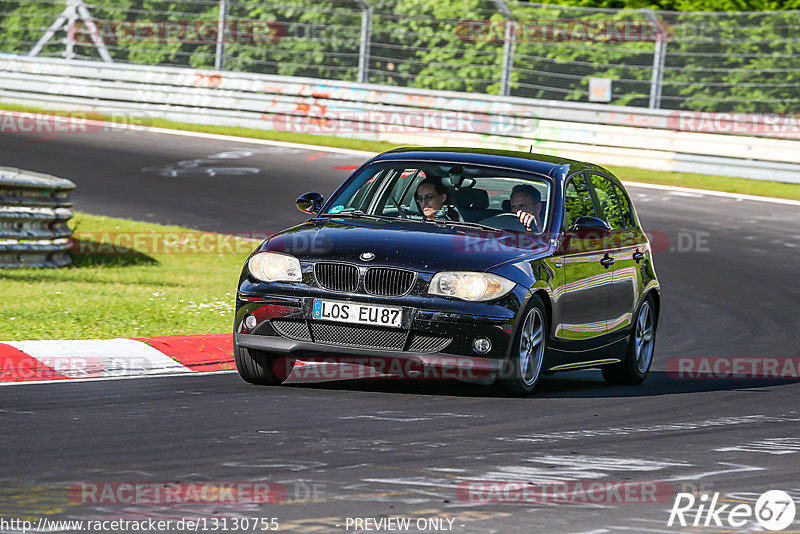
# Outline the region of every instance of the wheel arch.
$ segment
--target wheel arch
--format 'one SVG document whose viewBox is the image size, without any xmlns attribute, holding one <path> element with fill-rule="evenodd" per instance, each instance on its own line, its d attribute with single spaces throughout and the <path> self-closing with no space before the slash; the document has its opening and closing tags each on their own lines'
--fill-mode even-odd
<svg viewBox="0 0 800 534">
<path fill-rule="evenodd" d="M 550 298 L 550 294 L 543 288 L 540 288 L 534 291 L 533 291 L 532 295 L 536 295 L 540 298 L 544 305 L 548 323 L 548 330 L 552 330 L 553 320 L 553 306 Z"/>
<path fill-rule="evenodd" d="M 644 293 L 642 300 L 648 296 L 649 296 L 653 299 L 655 310 L 655 323 L 656 329 L 660 318 L 660 293 L 657 289 L 653 288 Z"/>
</svg>

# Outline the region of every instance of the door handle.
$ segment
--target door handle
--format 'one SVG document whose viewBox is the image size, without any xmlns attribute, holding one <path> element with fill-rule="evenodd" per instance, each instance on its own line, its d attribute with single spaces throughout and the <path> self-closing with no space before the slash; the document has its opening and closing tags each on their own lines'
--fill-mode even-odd
<svg viewBox="0 0 800 534">
<path fill-rule="evenodd" d="M 645 255 L 644 253 L 638 250 L 632 254 L 632 257 L 637 263 L 644 259 Z"/>
<path fill-rule="evenodd" d="M 603 266 L 607 268 L 614 264 L 615 263 L 615 259 L 611 257 L 607 252 L 604 257 L 600 260 L 600 262 Z"/>
</svg>

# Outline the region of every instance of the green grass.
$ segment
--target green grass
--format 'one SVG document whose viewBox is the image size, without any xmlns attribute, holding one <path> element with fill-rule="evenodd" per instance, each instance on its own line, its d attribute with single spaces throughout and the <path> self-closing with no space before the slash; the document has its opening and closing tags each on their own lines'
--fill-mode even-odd
<svg viewBox="0 0 800 534">
<path fill-rule="evenodd" d="M 668 185 L 762 196 L 800 200 L 800 184 L 748 179 L 677 172 L 664 172 L 624 167 L 606 167 L 621 179 L 626 181 Z"/>
<path fill-rule="evenodd" d="M 778 182 L 688 173 L 656 171 L 625 167 L 608 167 L 623 180 L 629 181 L 678 186 L 763 196 L 800 200 L 800 184 L 793 184 Z M 181 123 L 154 118 L 146 124 L 141 125 L 182 130 L 272 140 L 366 151 L 378 153 L 401 146 L 394 143 L 343 138 L 328 136 L 243 128 Z M 11 105 L 0 103 L 0 109 L 67 115 L 77 115 L 74 113 Z"/>
<path fill-rule="evenodd" d="M 55 339 L 75 339 L 154 336 L 176 334 L 202 334 L 228 332 L 232 329 L 236 285 L 244 262 L 256 243 L 214 234 L 214 238 L 231 245 L 223 251 L 202 248 L 196 241 L 188 240 L 165 252 L 163 239 L 176 244 L 176 234 L 198 236 L 202 233 L 175 226 L 168 226 L 90 215 L 78 212 L 70 223 L 81 241 L 83 252 L 75 254 L 73 266 L 61 269 L 20 269 L 0 270 L 0 293 L 3 297 L 0 307 L 0 340 Z M 123 249 L 133 235 L 139 236 L 141 242 L 129 249 Z M 122 236 L 116 251 L 125 253 L 108 254 L 110 244 Z M 150 243 L 160 243 L 156 252 Z"/>
</svg>

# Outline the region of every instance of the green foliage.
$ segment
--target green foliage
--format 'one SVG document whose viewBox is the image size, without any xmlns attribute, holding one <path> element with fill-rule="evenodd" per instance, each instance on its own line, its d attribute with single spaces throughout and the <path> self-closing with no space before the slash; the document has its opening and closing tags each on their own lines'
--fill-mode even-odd
<svg viewBox="0 0 800 534">
<path fill-rule="evenodd" d="M 511 87 L 512 96 L 587 102 L 590 78 L 611 78 L 614 104 L 647 106 L 652 82 L 655 43 L 649 38 L 591 39 L 580 33 L 595 25 L 648 23 L 645 7 L 662 11 L 658 15 L 668 33 L 661 107 L 671 109 L 793 112 L 800 101 L 800 13 L 800 0 L 554 0 L 550 3 L 507 2 L 519 29 L 515 42 Z M 372 17 L 368 82 L 430 89 L 499 94 L 506 20 L 491 0 L 369 0 Z M 230 70 L 352 81 L 357 79 L 362 10 L 357 0 L 238 0 L 229 4 L 228 22 L 235 24 L 267 23 L 266 39 L 235 38 L 225 44 L 225 69 Z M 213 29 L 218 18 L 218 0 L 91 0 L 91 14 L 99 21 L 206 23 Z M 216 43 L 166 39 L 118 40 L 108 43 L 115 61 L 213 68 Z M 0 50 L 26 54 L 65 5 L 60 0 L 23 1 L 0 0 Z M 63 57 L 66 32 L 59 32 L 42 51 L 43 56 Z M 86 38 L 73 44 L 76 57 L 98 58 L 97 50 Z M 541 36 L 535 29 L 552 28 L 558 22 L 567 25 L 568 37 Z M 737 13 L 703 13 L 699 11 L 725 11 Z"/>
<path fill-rule="evenodd" d="M 465 0 L 438 2 L 426 0 L 383 0 L 374 3 L 376 12 L 372 62 L 370 81 L 380 83 L 407 85 L 412 87 L 497 94 L 501 75 L 502 43 L 487 41 L 468 41 L 465 32 L 470 21 L 503 21 L 490 0 Z"/>
</svg>

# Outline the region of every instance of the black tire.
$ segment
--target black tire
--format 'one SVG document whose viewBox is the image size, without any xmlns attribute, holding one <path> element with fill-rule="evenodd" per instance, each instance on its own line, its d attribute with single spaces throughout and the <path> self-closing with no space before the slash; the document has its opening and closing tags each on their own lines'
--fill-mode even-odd
<svg viewBox="0 0 800 534">
<path fill-rule="evenodd" d="M 627 347 L 625 359 L 620 363 L 602 367 L 602 373 L 606 383 L 613 385 L 639 385 L 645 380 L 652 365 L 658 317 L 653 298 L 648 294 L 639 306 L 633 319 L 632 328 Z M 642 329 L 643 323 L 645 328 L 644 333 Z M 648 354 L 642 354 L 643 349 Z M 644 339 L 644 344 L 639 343 Z"/>
<path fill-rule="evenodd" d="M 283 383 L 292 371 L 295 361 L 284 357 L 273 355 L 265 352 L 245 348 L 234 345 L 234 358 L 238 372 L 242 379 L 249 383 L 257 385 L 279 385 Z"/>
<path fill-rule="evenodd" d="M 524 315 L 520 321 L 512 342 L 512 349 L 501 373 L 490 387 L 490 391 L 495 394 L 518 397 L 529 395 L 533 391 L 540 380 L 549 337 L 549 325 L 545 307 L 540 297 L 533 295 L 530 299 Z M 524 335 L 528 338 L 526 343 L 523 339 Z M 527 362 L 526 366 L 523 370 L 523 362 Z M 527 359 L 523 354 L 527 351 Z M 532 348 L 532 342 L 536 344 Z"/>
</svg>

